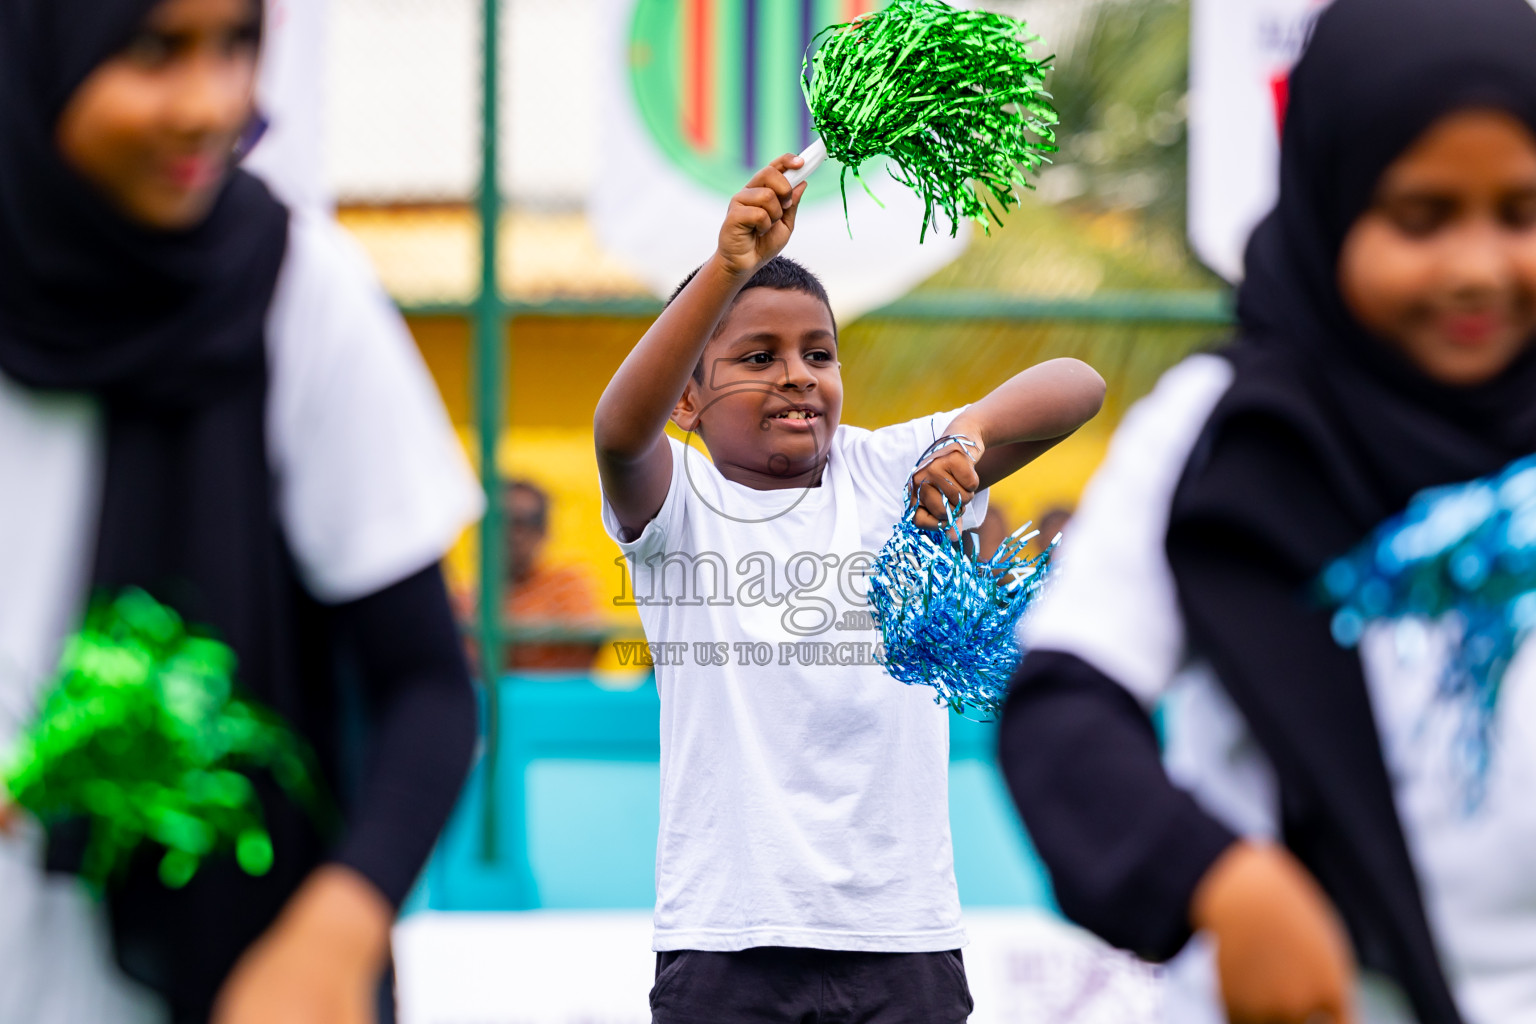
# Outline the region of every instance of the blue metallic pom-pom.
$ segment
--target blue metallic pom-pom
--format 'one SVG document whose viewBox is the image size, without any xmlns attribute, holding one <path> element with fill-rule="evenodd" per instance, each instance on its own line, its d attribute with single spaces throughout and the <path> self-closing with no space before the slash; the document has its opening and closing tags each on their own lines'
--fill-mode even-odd
<svg viewBox="0 0 1536 1024">
<path fill-rule="evenodd" d="M 905 518 L 878 554 L 871 574 L 868 592 L 874 619 L 882 634 L 881 662 L 892 676 L 905 684 L 933 686 L 936 701 L 963 715 L 968 708 L 990 717 L 999 711 L 1006 696 L 1008 682 L 1021 657 L 1015 629 L 1020 618 L 1046 582 L 1055 541 L 1041 556 L 1026 558 L 1023 548 L 1035 535 L 1026 524 L 1007 539 L 989 559 L 979 559 L 967 535 L 954 531 L 954 510 L 950 510 L 950 531 L 921 529 Z"/>
<path fill-rule="evenodd" d="M 1352 552 L 1327 566 L 1319 583 L 1334 611 L 1332 633 L 1341 646 L 1355 647 L 1372 621 L 1410 618 L 1453 619 L 1462 632 L 1440 684 L 1441 696 L 1461 704 L 1467 710 L 1463 753 L 1472 770 L 1473 801 L 1479 800 L 1487 769 L 1503 676 L 1521 643 L 1536 624 L 1536 455 L 1514 462 L 1494 476 L 1420 492 L 1404 512 L 1386 521 Z"/>
</svg>

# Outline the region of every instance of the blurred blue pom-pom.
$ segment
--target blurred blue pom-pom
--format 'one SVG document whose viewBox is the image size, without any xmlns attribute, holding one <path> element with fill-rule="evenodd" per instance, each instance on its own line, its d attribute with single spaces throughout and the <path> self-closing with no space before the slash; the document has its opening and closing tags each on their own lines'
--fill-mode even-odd
<svg viewBox="0 0 1536 1024">
<path fill-rule="evenodd" d="M 1335 613 L 1331 624 L 1334 638 L 1346 648 L 1357 644 L 1370 623 L 1381 620 L 1453 618 L 1462 633 L 1440 685 L 1442 697 L 1458 702 L 1467 710 L 1463 752 L 1473 772 L 1473 799 L 1478 799 L 1490 757 L 1492 735 L 1503 677 L 1519 646 L 1536 623 L 1536 455 L 1516 461 L 1494 476 L 1424 491 L 1402 513 L 1384 522 L 1355 550 L 1327 566 L 1318 584 Z"/>
<path fill-rule="evenodd" d="M 1021 657 L 1015 626 L 1046 582 L 1055 541 L 1042 555 L 1027 558 L 1024 547 L 1035 535 L 1026 524 L 1004 541 L 989 559 L 978 558 L 971 536 L 953 531 L 954 513 L 951 509 L 949 532 L 917 528 L 907 517 L 877 555 L 868 590 L 874 619 L 882 635 L 882 663 L 894 678 L 909 685 L 927 685 L 936 689 L 936 701 L 963 715 L 969 709 L 988 717 L 998 713 L 1006 696 L 1008 682 Z"/>
</svg>

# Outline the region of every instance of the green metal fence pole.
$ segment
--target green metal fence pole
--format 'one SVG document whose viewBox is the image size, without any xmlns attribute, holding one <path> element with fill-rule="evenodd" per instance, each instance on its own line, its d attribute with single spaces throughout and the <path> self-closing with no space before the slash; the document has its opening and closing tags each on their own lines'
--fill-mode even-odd
<svg viewBox="0 0 1536 1024">
<path fill-rule="evenodd" d="M 483 0 L 482 162 L 478 202 L 482 267 L 478 294 L 474 307 L 474 345 L 480 465 L 487 506 L 480 537 L 478 632 L 482 675 L 486 693 L 486 737 L 483 764 L 485 785 L 482 824 L 482 857 L 490 863 L 498 857 L 498 796 L 497 773 L 501 742 L 500 702 L 502 591 L 502 517 L 497 449 L 502 423 L 504 368 L 507 320 L 498 282 L 498 243 L 501 202 L 499 183 L 499 0 Z"/>
</svg>

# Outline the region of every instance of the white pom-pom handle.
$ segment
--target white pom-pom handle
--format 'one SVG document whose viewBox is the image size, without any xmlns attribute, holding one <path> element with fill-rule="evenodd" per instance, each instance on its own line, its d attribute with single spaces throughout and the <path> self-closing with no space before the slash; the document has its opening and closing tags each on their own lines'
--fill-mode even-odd
<svg viewBox="0 0 1536 1024">
<path fill-rule="evenodd" d="M 818 137 L 803 151 L 799 154 L 804 162 L 801 167 L 787 171 L 786 176 L 792 190 L 797 187 L 811 176 L 828 158 L 828 153 L 824 142 Z"/>
</svg>

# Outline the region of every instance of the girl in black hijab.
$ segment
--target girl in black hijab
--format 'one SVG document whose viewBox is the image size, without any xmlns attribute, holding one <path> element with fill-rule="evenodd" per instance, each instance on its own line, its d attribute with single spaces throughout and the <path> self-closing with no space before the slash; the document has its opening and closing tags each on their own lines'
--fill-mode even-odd
<svg viewBox="0 0 1536 1024">
<path fill-rule="evenodd" d="M 108 893 L 105 919 L 118 966 L 155 995 L 133 989 L 98 952 L 94 912 L 79 900 L 76 884 L 43 876 L 42 839 L 20 824 L 0 847 L 0 1019 L 64 1024 L 172 1016 L 178 1021 L 365 1021 L 387 956 L 389 925 L 452 806 L 472 752 L 475 704 L 437 562 L 479 510 L 480 495 L 404 326 L 334 225 L 291 217 L 258 180 L 232 167 L 236 145 L 249 122 L 262 12 L 258 0 L 0 0 L 0 669 L 0 750 L 24 724 L 90 594 L 140 586 L 231 644 L 239 658 L 238 682 L 310 740 L 344 815 L 339 835 L 320 835 L 309 817 L 258 777 L 277 860 L 267 876 L 251 879 L 231 863 L 209 862 L 183 890 L 161 886 L 147 855 Z M 350 749 L 338 708 L 361 705 L 369 721 L 367 753 Z M 46 842 L 49 865 L 65 872 L 79 864 L 79 845 L 59 831 Z"/>
<path fill-rule="evenodd" d="M 1382 632 L 1354 652 L 1339 648 L 1310 589 L 1322 570 L 1422 488 L 1485 476 L 1536 450 L 1536 15 L 1524 0 L 1339 0 L 1324 12 L 1292 80 L 1277 205 L 1250 240 L 1235 344 L 1181 365 L 1127 418 L 1063 548 L 1058 588 L 1027 629 L 1030 645 L 1003 722 L 1002 754 L 1010 785 L 1069 916 L 1141 955 L 1173 961 L 1170 1018 L 1219 991 L 1231 1021 L 1509 1022 L 1536 1019 L 1536 814 L 1528 795 L 1536 774 L 1536 661 L 1517 659 L 1506 679 L 1488 800 L 1470 812 L 1444 739 L 1447 710 L 1432 684 L 1449 634 L 1433 623 L 1419 631 L 1419 650 Z M 1174 710 L 1164 770 L 1145 710 L 1171 695 Z"/>
</svg>

